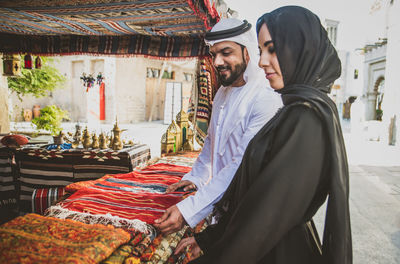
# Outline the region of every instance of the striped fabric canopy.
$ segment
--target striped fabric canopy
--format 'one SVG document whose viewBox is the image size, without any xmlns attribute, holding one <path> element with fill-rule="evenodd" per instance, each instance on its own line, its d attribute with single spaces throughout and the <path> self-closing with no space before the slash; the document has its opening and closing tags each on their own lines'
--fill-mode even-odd
<svg viewBox="0 0 400 264">
<path fill-rule="evenodd" d="M 89 0 L 1 0 L 0 5 L 0 52 L 7 53 L 29 53 L 46 55 L 53 54 L 92 54 L 133 55 L 138 54 L 156 57 L 192 57 L 206 55 L 206 48 L 203 41 L 204 33 L 213 26 L 219 18 L 211 0 Z"/>
</svg>

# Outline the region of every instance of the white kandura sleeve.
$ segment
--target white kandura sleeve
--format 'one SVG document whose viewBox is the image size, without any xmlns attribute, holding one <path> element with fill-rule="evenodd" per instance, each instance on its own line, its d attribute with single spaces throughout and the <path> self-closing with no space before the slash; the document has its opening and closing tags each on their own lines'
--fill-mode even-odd
<svg viewBox="0 0 400 264">
<path fill-rule="evenodd" d="M 277 102 L 276 97 L 272 96 L 272 98 L 260 96 L 256 102 L 253 105 L 252 113 L 248 127 L 243 135 L 239 145 L 237 147 L 234 155 L 229 163 L 219 171 L 217 175 L 213 176 L 208 184 L 200 188 L 195 195 L 187 197 L 187 198 L 177 204 L 177 206 L 189 226 L 194 227 L 212 212 L 214 204 L 220 200 L 229 185 L 241 162 L 245 150 L 249 142 L 254 136 L 276 112 L 281 105 L 280 96 Z"/>
<path fill-rule="evenodd" d="M 205 139 L 203 147 L 201 152 L 196 160 L 193 165 L 191 171 L 183 176 L 181 180 L 186 180 L 190 181 L 195 184 L 198 189 L 202 187 L 208 181 L 211 176 L 211 158 L 212 152 L 211 141 L 209 137 L 209 135 L 207 135 Z"/>
</svg>

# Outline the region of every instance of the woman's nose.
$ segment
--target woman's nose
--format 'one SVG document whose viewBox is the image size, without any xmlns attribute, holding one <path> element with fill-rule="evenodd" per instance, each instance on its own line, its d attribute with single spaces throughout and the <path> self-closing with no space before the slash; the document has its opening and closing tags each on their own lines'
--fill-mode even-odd
<svg viewBox="0 0 400 264">
<path fill-rule="evenodd" d="M 260 55 L 259 63 L 259 67 L 262 68 L 270 65 L 270 60 L 268 54 L 264 54 L 266 53 Z"/>
</svg>

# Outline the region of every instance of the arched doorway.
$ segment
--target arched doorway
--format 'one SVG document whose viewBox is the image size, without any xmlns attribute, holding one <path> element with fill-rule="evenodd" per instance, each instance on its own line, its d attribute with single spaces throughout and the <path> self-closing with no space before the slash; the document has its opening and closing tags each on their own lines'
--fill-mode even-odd
<svg viewBox="0 0 400 264">
<path fill-rule="evenodd" d="M 375 110 L 376 108 L 375 115 L 375 120 L 379 120 L 380 121 L 382 120 L 383 112 L 383 104 L 382 106 L 384 95 L 384 88 L 385 80 L 383 76 L 380 76 L 376 81 L 374 87 L 374 92 L 376 97 L 375 102 Z"/>
</svg>

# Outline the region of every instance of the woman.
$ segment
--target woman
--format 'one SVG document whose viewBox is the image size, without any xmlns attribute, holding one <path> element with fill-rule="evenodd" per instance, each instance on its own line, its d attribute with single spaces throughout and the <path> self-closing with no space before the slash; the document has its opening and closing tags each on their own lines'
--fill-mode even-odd
<svg viewBox="0 0 400 264">
<path fill-rule="evenodd" d="M 193 262 L 200 263 L 328 263 L 346 264 L 352 263 L 352 249 L 348 197 L 349 192 L 347 158 L 337 111 L 334 102 L 327 96 L 335 79 L 340 76 L 341 66 L 338 56 L 317 16 L 305 8 L 293 6 L 286 6 L 275 10 L 262 16 L 257 23 L 257 29 L 260 54 L 259 66 L 264 69 L 267 78 L 274 89 L 281 94 L 284 106 L 258 133 L 248 145 L 241 164 L 231 184 L 220 201 L 215 206 L 215 210 L 220 219 L 217 225 L 209 226 L 206 230 L 195 237 L 182 240 L 175 251 L 178 252 L 190 244 L 195 255 L 202 249 L 205 254 Z M 311 219 L 323 203 L 328 196 L 323 245 L 320 245 L 318 235 Z"/>
</svg>

